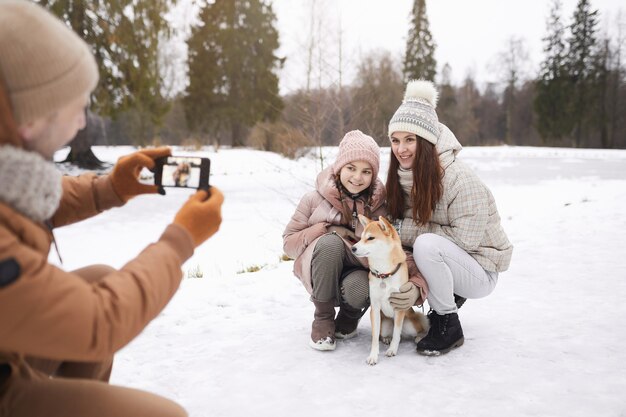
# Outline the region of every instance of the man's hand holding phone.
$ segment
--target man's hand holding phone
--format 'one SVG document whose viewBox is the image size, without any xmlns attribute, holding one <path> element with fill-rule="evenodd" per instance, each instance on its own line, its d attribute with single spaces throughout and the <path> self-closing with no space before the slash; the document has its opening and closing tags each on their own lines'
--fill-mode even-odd
<svg viewBox="0 0 626 417">
<path fill-rule="evenodd" d="M 125 202 L 139 194 L 164 193 L 162 186 L 194 188 L 198 189 L 179 210 L 176 215 L 173 223 L 182 227 L 190 234 L 196 247 L 200 245 L 218 231 L 222 220 L 221 215 L 221 207 L 224 198 L 222 192 L 214 187 L 209 188 L 208 182 L 210 167 L 210 160 L 206 158 L 181 156 L 171 157 L 171 148 L 165 147 L 141 150 L 122 157 L 118 161 L 110 175 L 110 180 L 116 194 Z M 144 168 L 155 171 L 155 181 L 154 185 L 139 182 L 140 171 Z"/>
<path fill-rule="evenodd" d="M 181 208 L 176 215 L 173 223 L 182 227 L 188 231 L 194 241 L 196 247 L 200 245 L 218 231 L 220 225 L 222 220 L 221 213 L 221 208 L 224 198 L 220 190 L 211 186 L 210 195 L 207 190 L 200 190 L 193 194 Z"/>
<path fill-rule="evenodd" d="M 159 187 L 155 185 L 144 184 L 139 181 L 139 177 L 140 173 L 143 168 L 154 169 L 156 164 L 155 160 L 171 155 L 171 149 L 167 147 L 158 147 L 160 148 L 147 149 L 135 152 L 120 158 L 114 167 L 110 177 L 113 188 L 118 197 L 125 203 L 133 197 L 142 194 L 153 194 L 159 192 Z"/>
</svg>

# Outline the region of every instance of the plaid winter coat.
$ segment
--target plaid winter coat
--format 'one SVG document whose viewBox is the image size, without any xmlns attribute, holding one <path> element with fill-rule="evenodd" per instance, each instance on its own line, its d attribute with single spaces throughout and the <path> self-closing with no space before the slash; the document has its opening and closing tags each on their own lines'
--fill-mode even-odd
<svg viewBox="0 0 626 417">
<path fill-rule="evenodd" d="M 441 133 L 436 146 L 444 172 L 443 181 L 443 196 L 437 204 L 429 222 L 423 226 L 418 225 L 413 221 L 411 207 L 407 208 L 399 231 L 403 244 L 412 247 L 417 237 L 424 233 L 434 233 L 450 240 L 475 258 L 485 270 L 501 272 L 509 268 L 513 247 L 502 228 L 494 197 L 488 188 L 468 166 L 455 157 L 463 148 L 452 132 L 445 125 L 441 124 Z M 405 199 L 410 196 L 405 193 Z"/>
</svg>

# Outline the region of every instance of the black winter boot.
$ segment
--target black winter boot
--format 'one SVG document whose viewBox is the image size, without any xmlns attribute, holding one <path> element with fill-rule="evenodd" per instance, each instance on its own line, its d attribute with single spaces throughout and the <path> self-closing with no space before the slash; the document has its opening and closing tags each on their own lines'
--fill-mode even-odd
<svg viewBox="0 0 626 417">
<path fill-rule="evenodd" d="M 347 304 L 342 303 L 340 307 L 339 312 L 335 320 L 335 337 L 338 339 L 349 339 L 356 336 L 358 324 L 360 320 L 367 308 L 363 310 L 354 308 Z"/>
<path fill-rule="evenodd" d="M 428 317 L 430 324 L 430 328 L 427 335 L 417 343 L 416 349 L 418 353 L 428 356 L 438 356 L 460 346 L 464 343 L 464 337 L 460 322 L 457 313 L 453 313 L 441 315 L 437 314 L 433 309 L 428 313 Z"/>
<path fill-rule="evenodd" d="M 336 346 L 335 343 L 335 305 L 334 301 L 325 302 L 313 301 L 315 306 L 314 319 L 312 326 L 310 345 L 314 349 L 323 351 L 334 350 Z"/>
</svg>

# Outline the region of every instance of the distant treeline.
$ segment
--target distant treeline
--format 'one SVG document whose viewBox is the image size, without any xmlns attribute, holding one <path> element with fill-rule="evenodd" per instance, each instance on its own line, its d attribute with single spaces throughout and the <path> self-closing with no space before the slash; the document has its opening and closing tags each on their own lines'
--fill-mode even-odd
<svg viewBox="0 0 626 417">
<path fill-rule="evenodd" d="M 523 39 L 511 37 L 499 57 L 494 82 L 479 86 L 471 73 L 459 86 L 451 83 L 451 69 L 445 62 L 439 74 L 434 56 L 437 43 L 430 33 L 425 0 L 414 0 L 405 52 L 401 58 L 381 50 L 349 64 L 358 70 L 351 85 L 344 84 L 342 53 L 334 56 L 325 45 L 325 18 L 311 6 L 311 19 L 303 29 L 310 39 L 298 58 L 307 63 L 303 86 L 287 96 L 279 95 L 279 71 L 289 57 L 277 56 L 280 41 L 271 2 L 260 0 L 223 0 L 199 4 L 198 21 L 187 40 L 188 54 L 188 74 L 175 74 L 169 49 L 162 47 L 173 33 L 163 16 L 176 0 L 156 0 L 152 2 L 84 0 L 39 0 L 67 22 L 91 44 L 100 65 L 101 83 L 94 95 L 88 138 L 90 143 L 147 145 L 151 144 L 252 146 L 293 156 L 303 146 L 337 144 L 345 131 L 358 128 L 386 145 L 387 122 L 401 101 L 407 79 L 435 80 L 439 93 L 438 113 L 440 121 L 448 125 L 465 145 L 515 145 L 626 148 L 626 70 L 622 57 L 626 35 L 617 30 L 615 37 L 598 33 L 599 17 L 590 0 L 580 0 L 567 25 L 561 17 L 561 0 L 552 0 L 544 38 L 544 52 L 540 68 L 523 71 L 528 58 Z M 172 81 L 183 77 L 188 81 L 185 90 L 172 94 Z M 331 74 L 332 82 L 322 84 L 320 74 Z M 618 18 L 617 27 L 625 25 Z"/>
</svg>

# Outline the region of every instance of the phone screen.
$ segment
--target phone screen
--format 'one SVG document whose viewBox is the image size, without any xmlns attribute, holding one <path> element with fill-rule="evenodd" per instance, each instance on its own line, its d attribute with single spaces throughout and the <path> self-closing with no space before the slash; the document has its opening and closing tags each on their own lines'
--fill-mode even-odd
<svg viewBox="0 0 626 417">
<path fill-rule="evenodd" d="M 157 164 L 155 172 L 155 184 L 165 187 L 173 187 L 202 189 L 208 189 L 208 184 L 210 160 L 207 158 L 182 156 L 173 156 L 157 160 Z"/>
</svg>

